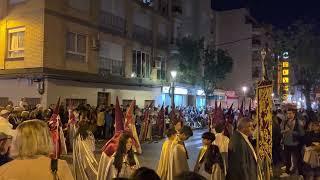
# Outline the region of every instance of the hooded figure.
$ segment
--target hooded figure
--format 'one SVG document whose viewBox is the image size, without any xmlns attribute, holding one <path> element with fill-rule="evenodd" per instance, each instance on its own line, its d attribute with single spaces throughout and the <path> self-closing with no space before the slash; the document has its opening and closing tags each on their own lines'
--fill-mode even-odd
<svg viewBox="0 0 320 180">
<path fill-rule="evenodd" d="M 164 134 L 165 130 L 165 118 L 164 105 L 162 105 L 160 111 L 158 112 L 157 123 L 157 127 L 159 128 L 159 132 L 158 133 L 160 134 L 158 134 L 160 138 L 162 138 Z"/>
<path fill-rule="evenodd" d="M 141 130 L 140 133 L 140 141 L 144 142 L 144 140 L 145 142 L 148 136 L 148 132 L 151 130 L 150 127 L 151 121 L 150 116 L 151 112 L 151 108 L 153 105 L 153 103 L 152 103 L 145 109 L 144 116 L 144 117 Z M 150 133 L 149 134 L 150 136 Z"/>
<path fill-rule="evenodd" d="M 229 109 L 225 116 L 225 124 L 224 135 L 228 137 L 229 139 L 233 133 L 233 129 L 234 131 L 233 127 L 234 119 L 232 111 L 233 105 L 234 104 L 232 104 Z"/>
<path fill-rule="evenodd" d="M 58 113 L 59 113 L 60 100 L 60 96 L 58 100 L 58 101 L 51 117 L 48 123 L 49 124 L 49 128 L 51 135 L 54 147 L 53 153 L 52 156 L 54 159 L 58 159 L 59 158 L 61 154 L 67 154 L 67 152 L 64 135 L 62 129 L 60 125 L 60 117 Z"/>
<path fill-rule="evenodd" d="M 124 124 L 122 113 L 120 109 L 120 107 L 118 97 L 116 97 L 115 116 L 115 133 L 111 139 L 104 145 L 102 149 L 102 153 L 99 164 L 98 171 L 97 180 L 105 180 L 108 176 L 109 171 L 108 167 L 109 161 L 111 156 L 116 152 L 121 135 L 125 132 L 129 131 L 128 134 L 130 134 L 132 137 L 133 142 L 133 146 L 136 147 L 137 152 L 141 154 L 141 147 L 139 141 L 136 140 L 137 136 L 138 135 L 132 135 L 136 133 L 135 126 L 133 119 L 133 116 L 131 119 L 132 114 L 128 113 L 127 114 L 127 120 Z M 133 107 L 135 106 L 130 106 L 131 108 L 127 109 L 131 112 L 133 112 Z M 125 125 L 126 123 L 126 128 L 125 129 Z"/>
</svg>

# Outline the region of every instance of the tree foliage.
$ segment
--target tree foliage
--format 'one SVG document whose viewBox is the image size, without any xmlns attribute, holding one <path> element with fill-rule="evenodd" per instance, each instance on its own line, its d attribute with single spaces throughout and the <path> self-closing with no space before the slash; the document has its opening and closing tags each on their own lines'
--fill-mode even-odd
<svg viewBox="0 0 320 180">
<path fill-rule="evenodd" d="M 198 40 L 194 40 L 190 38 L 183 38 L 180 42 L 178 46 L 178 53 L 176 57 L 178 64 L 180 74 L 179 79 L 180 81 L 194 85 L 197 85 L 202 87 L 206 95 L 212 94 L 213 93 L 217 83 L 225 78 L 226 74 L 232 72 L 233 62 L 232 58 L 228 55 L 226 51 L 219 49 L 217 50 L 210 46 L 204 46 L 204 42 L 203 39 Z"/>
<path fill-rule="evenodd" d="M 315 23 L 306 23 L 300 19 L 294 23 L 285 30 L 279 30 L 276 34 L 276 51 L 280 54 L 281 52 L 288 51 L 290 56 L 290 60 L 293 67 L 294 77 L 295 81 L 293 85 L 300 86 L 302 91 L 306 98 L 307 109 L 311 109 L 311 105 L 310 94 L 319 83 L 320 79 L 320 63 L 319 59 L 320 55 L 320 37 L 317 33 L 317 27 Z"/>
</svg>

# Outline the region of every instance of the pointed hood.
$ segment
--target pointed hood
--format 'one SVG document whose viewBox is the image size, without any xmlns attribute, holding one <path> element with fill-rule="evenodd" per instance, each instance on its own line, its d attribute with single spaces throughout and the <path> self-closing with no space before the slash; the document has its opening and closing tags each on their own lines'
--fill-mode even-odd
<svg viewBox="0 0 320 180">
<path fill-rule="evenodd" d="M 161 107 L 160 111 L 158 112 L 157 121 L 157 125 L 159 132 L 159 136 L 162 137 L 164 133 L 165 120 L 165 116 L 164 105 L 164 103 Z"/>
<path fill-rule="evenodd" d="M 233 102 L 232 104 L 229 108 L 227 114 L 230 115 L 232 114 Z"/>
<path fill-rule="evenodd" d="M 134 118 L 134 113 L 133 115 L 135 105 L 135 101 L 136 100 L 132 101 L 128 109 L 127 110 L 125 119 L 125 123 L 124 127 L 125 133 L 132 135 L 133 139 L 133 147 L 134 151 L 138 153 L 139 155 L 142 152 L 140 142 L 138 137 L 136 128 Z"/>
<path fill-rule="evenodd" d="M 127 129 L 129 124 L 131 124 L 133 121 L 133 113 L 135 105 L 135 101 L 132 101 L 130 104 L 130 105 L 126 112 L 126 116 L 125 129 Z"/>
<path fill-rule="evenodd" d="M 215 106 L 214 110 L 217 111 L 218 105 L 218 103 L 216 99 L 215 102 Z"/>
<path fill-rule="evenodd" d="M 240 112 L 238 118 L 239 119 L 243 117 L 244 117 L 244 109 L 243 111 L 244 105 L 244 101 L 242 101 L 241 105 L 239 111 L 240 109 Z"/>
<path fill-rule="evenodd" d="M 58 120 L 59 113 L 60 103 L 60 96 L 56 104 L 52 114 L 49 121 L 49 126 L 50 130 L 54 130 L 56 128 Z"/>
<path fill-rule="evenodd" d="M 119 132 L 124 130 L 124 126 L 123 117 L 120 107 L 119 103 L 118 96 L 116 98 L 115 113 L 115 132 Z"/>
</svg>

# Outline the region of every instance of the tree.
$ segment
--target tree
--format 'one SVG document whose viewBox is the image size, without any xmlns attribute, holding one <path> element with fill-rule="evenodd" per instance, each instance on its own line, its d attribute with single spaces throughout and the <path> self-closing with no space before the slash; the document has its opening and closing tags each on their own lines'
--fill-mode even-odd
<svg viewBox="0 0 320 180">
<path fill-rule="evenodd" d="M 201 56 L 201 49 L 202 51 L 201 45 L 203 42 L 203 40 L 193 40 L 190 38 L 185 37 L 181 40 L 178 45 L 178 53 L 175 57 L 176 61 L 177 59 L 179 74 L 179 80 L 182 82 L 187 83 L 192 85 L 196 85 L 199 81 L 201 76 L 199 76 L 200 70 Z"/>
<path fill-rule="evenodd" d="M 201 83 L 202 89 L 203 89 L 206 96 L 206 103 L 208 99 L 208 95 L 213 94 L 214 90 L 216 87 L 217 82 L 221 81 L 221 80 L 225 79 L 227 73 L 229 73 L 232 71 L 233 63 L 233 59 L 228 55 L 226 51 L 220 49 L 216 50 L 209 46 L 203 49 L 203 53 L 202 60 L 203 61 L 204 73 L 202 79 L 202 85 Z"/>
<path fill-rule="evenodd" d="M 177 59 L 180 74 L 179 79 L 183 82 L 188 83 L 192 85 L 196 85 L 201 86 L 206 96 L 206 103 L 207 101 L 208 95 L 213 94 L 215 88 L 217 83 L 225 78 L 226 74 L 231 72 L 233 64 L 232 58 L 228 55 L 226 51 L 219 49 L 217 50 L 210 46 L 204 46 L 204 39 L 194 40 L 190 38 L 183 38 L 180 42 L 178 46 L 178 53 L 176 56 L 176 61 Z"/>
<path fill-rule="evenodd" d="M 317 27 L 315 23 L 306 23 L 299 19 L 285 30 L 281 30 L 276 33 L 276 50 L 279 54 L 281 52 L 288 51 L 289 53 L 291 62 L 293 69 L 295 81 L 293 84 L 295 86 L 300 86 L 303 93 L 306 99 L 306 105 L 308 110 L 311 110 L 311 92 L 315 90 L 320 81 L 320 64 L 318 60 L 320 56 L 320 36 L 316 32 Z"/>
</svg>

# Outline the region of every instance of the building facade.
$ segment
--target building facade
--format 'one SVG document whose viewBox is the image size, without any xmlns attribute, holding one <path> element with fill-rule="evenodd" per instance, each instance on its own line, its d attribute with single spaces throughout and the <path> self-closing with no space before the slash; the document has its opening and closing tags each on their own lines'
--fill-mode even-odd
<svg viewBox="0 0 320 180">
<path fill-rule="evenodd" d="M 215 47 L 221 49 L 226 50 L 233 60 L 233 69 L 231 73 L 227 75 L 225 80 L 219 84 L 219 87 L 226 90 L 230 96 L 226 101 L 229 106 L 231 103 L 238 104 L 246 96 L 250 96 L 250 94 L 254 94 L 254 89 L 256 82 L 262 79 L 261 64 L 261 53 L 262 49 L 267 49 L 267 54 L 266 58 L 270 58 L 271 52 L 270 48 L 272 45 L 272 40 L 270 34 L 271 28 L 260 24 L 252 17 L 247 9 L 241 8 L 242 9 L 224 10 L 215 11 Z M 243 92 L 243 87 L 247 87 L 247 91 Z M 246 103 L 248 106 L 249 102 Z"/>
<path fill-rule="evenodd" d="M 0 93 L 0 101 L 2 106 L 8 101 L 12 101 L 16 105 L 21 98 L 26 98 L 29 104 L 34 105 L 40 103 L 47 107 L 61 97 L 67 106 L 74 106 L 80 103 L 86 103 L 96 106 L 102 104 L 114 104 L 117 95 L 123 105 L 135 99 L 138 106 L 143 107 L 153 102 L 157 105 L 161 104 L 162 87 L 167 84 L 167 63 L 169 59 L 169 43 L 171 36 L 172 19 L 171 14 L 171 0 L 162 0 L 151 2 L 143 0 L 99 0 L 95 1 L 87 0 L 63 0 L 59 1 L 43 0 L 2 0 L 0 4 Z"/>
</svg>

